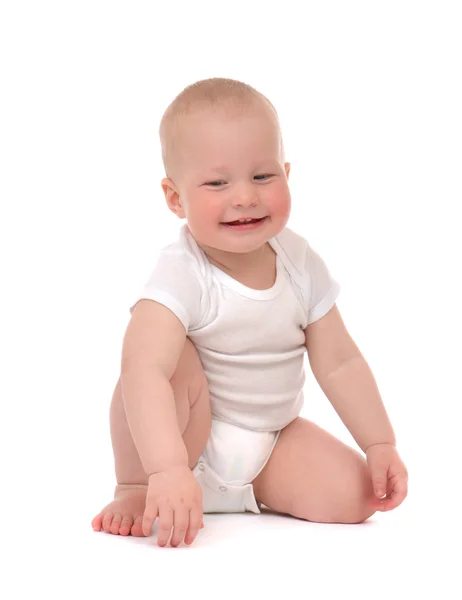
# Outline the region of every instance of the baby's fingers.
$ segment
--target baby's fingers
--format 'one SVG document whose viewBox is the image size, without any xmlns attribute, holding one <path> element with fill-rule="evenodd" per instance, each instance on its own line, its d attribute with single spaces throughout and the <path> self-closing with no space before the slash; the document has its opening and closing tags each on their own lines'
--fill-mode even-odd
<svg viewBox="0 0 462 600">
<path fill-rule="evenodd" d="M 171 547 L 176 547 L 181 544 L 185 536 L 187 530 L 189 526 L 189 512 L 190 511 L 183 507 L 181 508 L 175 509 L 174 518 L 174 527 L 172 537 L 170 543 Z"/>
<path fill-rule="evenodd" d="M 397 478 L 394 484 L 392 492 L 387 497 L 383 499 L 378 501 L 379 505 L 377 509 L 384 512 L 392 510 L 396 508 L 403 502 L 407 495 L 407 479 L 403 478 Z"/>
<path fill-rule="evenodd" d="M 155 505 L 151 507 L 147 505 L 143 516 L 142 523 L 142 531 L 145 536 L 148 537 L 152 535 L 152 531 L 153 525 L 158 515 L 158 509 Z"/>
<path fill-rule="evenodd" d="M 157 538 L 159 546 L 165 546 L 169 539 L 174 522 L 174 513 L 173 509 L 167 506 L 161 506 L 159 513 L 159 518 Z"/>
<path fill-rule="evenodd" d="M 201 508 L 194 508 L 190 510 L 190 515 L 189 522 L 190 524 L 184 540 L 185 544 L 189 545 L 193 543 L 198 534 L 199 530 L 204 526 L 202 521 L 203 515 Z"/>
</svg>

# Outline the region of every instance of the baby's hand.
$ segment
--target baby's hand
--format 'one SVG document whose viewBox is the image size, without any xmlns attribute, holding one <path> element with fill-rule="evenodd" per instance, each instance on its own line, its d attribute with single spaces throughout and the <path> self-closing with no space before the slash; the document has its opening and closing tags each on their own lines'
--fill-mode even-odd
<svg viewBox="0 0 462 600">
<path fill-rule="evenodd" d="M 151 536 L 153 524 L 159 518 L 157 539 L 159 546 L 166 546 L 173 528 L 173 533 L 170 543 L 172 547 L 178 546 L 184 540 L 185 544 L 192 544 L 199 531 L 203 527 L 202 494 L 201 488 L 188 466 L 179 466 L 154 474 L 149 477 L 145 511 L 142 523 L 142 529 L 145 536 Z"/>
<path fill-rule="evenodd" d="M 376 510 L 385 511 L 393 510 L 403 502 L 407 495 L 408 489 L 408 472 L 395 447 L 391 444 L 384 443 L 373 445 L 367 448 L 366 453 L 367 461 L 371 474 L 375 497 L 372 502 Z M 386 494 L 386 498 L 382 497 Z"/>
</svg>

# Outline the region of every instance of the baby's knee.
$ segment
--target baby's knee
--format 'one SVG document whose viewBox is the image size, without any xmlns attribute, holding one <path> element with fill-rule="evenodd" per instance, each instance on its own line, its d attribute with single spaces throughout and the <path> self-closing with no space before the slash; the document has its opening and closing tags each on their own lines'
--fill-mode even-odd
<svg viewBox="0 0 462 600">
<path fill-rule="evenodd" d="M 170 381 L 173 388 L 186 387 L 188 388 L 192 386 L 197 387 L 203 384 L 206 379 L 204 371 L 196 348 L 189 338 L 186 337 L 185 343 L 174 373 Z"/>
<path fill-rule="evenodd" d="M 344 508 L 344 512 L 342 522 L 347 523 L 358 524 L 363 522 L 370 518 L 376 511 L 373 505 L 374 494 L 371 476 L 365 460 L 361 457 L 358 461 L 358 466 L 350 489 L 351 491 L 346 504 Z"/>
<path fill-rule="evenodd" d="M 200 413 L 201 419 L 204 423 L 209 420 L 209 428 L 211 428 L 211 412 L 208 383 L 199 356 L 195 347 L 189 338 L 186 338 L 184 347 L 179 359 L 174 373 L 170 381 L 173 390 L 177 412 L 177 416 L 180 427 L 180 430 L 183 434 L 192 415 Z"/>
</svg>

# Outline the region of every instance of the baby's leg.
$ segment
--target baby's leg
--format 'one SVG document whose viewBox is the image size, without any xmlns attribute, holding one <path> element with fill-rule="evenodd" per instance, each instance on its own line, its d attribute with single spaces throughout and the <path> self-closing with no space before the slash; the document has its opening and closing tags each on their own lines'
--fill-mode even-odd
<svg viewBox="0 0 462 600">
<path fill-rule="evenodd" d="M 355 449 L 345 444 L 314 423 L 299 416 L 282 430 L 277 443 L 265 467 L 253 482 L 255 497 L 264 505 L 276 511 L 310 521 L 326 523 L 361 523 L 374 514 L 376 510 L 371 502 L 374 498 L 371 476 L 364 457 Z"/>
<path fill-rule="evenodd" d="M 114 501 L 107 505 L 92 521 L 93 529 L 97 531 L 103 530 L 113 534 L 143 536 L 141 526 L 145 505 L 148 477 L 144 471 L 129 428 L 125 412 L 119 379 L 114 390 L 110 411 L 110 421 L 111 435 L 115 464 L 115 471 L 117 483 L 114 496 Z M 190 469 L 194 468 L 205 446 L 211 431 L 211 411 L 207 381 L 196 349 L 190 340 L 186 338 L 185 346 L 174 374 L 170 382 L 173 388 L 179 427 L 188 453 Z"/>
</svg>

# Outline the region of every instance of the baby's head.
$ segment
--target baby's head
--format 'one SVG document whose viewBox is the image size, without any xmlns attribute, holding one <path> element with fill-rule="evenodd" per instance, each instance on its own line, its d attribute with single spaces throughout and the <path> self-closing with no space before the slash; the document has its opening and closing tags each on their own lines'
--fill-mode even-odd
<svg viewBox="0 0 462 600">
<path fill-rule="evenodd" d="M 213 78 L 190 85 L 177 96 L 164 113 L 159 130 L 166 177 L 162 183 L 168 207 L 180 218 L 186 218 L 193 237 L 203 249 L 237 253 L 249 253 L 261 247 L 284 228 L 289 218 L 291 201 L 288 183 L 290 164 L 285 162 L 283 143 L 276 110 L 267 98 L 249 85 L 230 79 Z M 259 218 L 266 217 L 256 229 L 238 230 L 222 224 L 248 217 Z"/>
</svg>

